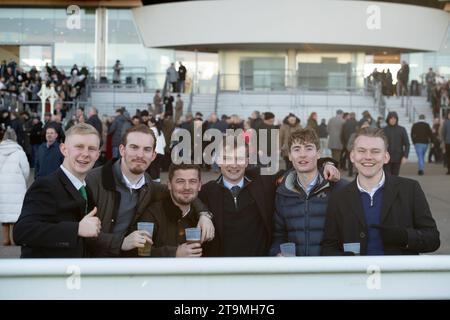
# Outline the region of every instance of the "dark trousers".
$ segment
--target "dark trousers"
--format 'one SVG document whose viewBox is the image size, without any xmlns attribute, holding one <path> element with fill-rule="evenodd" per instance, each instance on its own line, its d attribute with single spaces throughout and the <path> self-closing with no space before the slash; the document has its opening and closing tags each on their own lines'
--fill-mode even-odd
<svg viewBox="0 0 450 320">
<path fill-rule="evenodd" d="M 384 167 L 385 171 L 393 175 L 398 176 L 399 176 L 399 174 L 401 163 L 393 162 L 389 162 L 388 164 L 384 165 Z"/>
</svg>

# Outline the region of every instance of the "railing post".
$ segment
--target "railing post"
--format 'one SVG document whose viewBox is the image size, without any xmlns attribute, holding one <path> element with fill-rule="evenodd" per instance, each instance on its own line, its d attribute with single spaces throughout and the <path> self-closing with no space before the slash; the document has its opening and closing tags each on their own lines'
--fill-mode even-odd
<svg viewBox="0 0 450 320">
<path fill-rule="evenodd" d="M 220 72 L 218 72 L 217 77 L 216 89 L 215 100 L 214 112 L 217 114 L 218 106 L 218 101 L 220 90 Z"/>
</svg>

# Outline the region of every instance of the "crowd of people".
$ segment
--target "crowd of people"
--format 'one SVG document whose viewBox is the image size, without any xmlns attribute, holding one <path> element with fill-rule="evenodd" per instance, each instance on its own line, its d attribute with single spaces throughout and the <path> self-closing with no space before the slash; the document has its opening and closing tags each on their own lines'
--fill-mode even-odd
<svg viewBox="0 0 450 320">
<path fill-rule="evenodd" d="M 359 240 L 359 254 L 414 254 L 433 251 L 439 247 L 439 234 L 425 198 L 418 184 L 399 177 L 400 166 L 408 158 L 410 145 L 406 129 L 398 125 L 398 115 L 393 111 L 385 119 L 375 119 L 365 110 L 359 120 L 354 113 L 337 110 L 336 115 L 327 121 L 313 112 L 304 123 L 292 112 L 279 122 L 273 113 L 255 111 L 245 120 L 236 115 L 227 116 L 211 113 L 206 120 L 200 112 L 193 114 L 184 111 L 182 98 L 178 95 L 174 113 L 170 94 L 163 99 L 158 91 L 152 105 L 131 117 L 125 107 L 117 108 L 115 116 L 100 118 L 95 107 L 77 109 L 73 119 L 63 124 L 59 115 L 46 114 L 45 123 L 25 112 L 2 112 L 1 123 L 3 140 L 0 146 L 0 167 L 6 179 L 1 182 L 0 218 L 3 225 L 4 244 L 16 243 L 22 246 L 22 257 L 103 257 L 134 256 L 146 243 L 154 245 L 153 256 L 193 257 L 206 256 L 250 256 L 281 255 L 280 244 L 293 241 L 297 247 L 297 255 L 352 255 L 343 244 L 355 242 L 354 231 L 359 230 L 366 235 Z M 178 141 L 172 141 L 171 136 L 176 130 L 187 129 L 193 136 L 200 127 L 202 132 L 214 128 L 227 135 L 227 129 L 241 129 L 246 143 L 243 159 L 237 157 L 239 146 L 236 141 L 234 148 L 223 145 L 212 168 L 220 172 L 219 179 L 202 185 L 201 174 L 210 165 L 172 164 L 171 151 Z M 249 142 L 253 133 L 259 135 L 263 129 L 279 129 L 279 150 L 266 149 L 268 153 L 277 152 L 286 164 L 284 170 L 272 175 L 261 175 L 262 166 L 249 164 L 248 155 L 261 150 L 251 149 Z M 422 118 L 412 129 L 411 138 L 419 158 L 419 174 L 423 174 L 424 150 L 432 142 L 433 133 Z M 187 243 L 183 229 L 198 226 L 202 231 L 202 243 Z M 437 131 L 446 147 L 450 148 L 450 115 Z M 366 219 L 366 229 L 359 229 L 357 221 L 347 221 L 346 209 L 365 213 L 360 219 Z M 383 193 L 400 192 L 417 197 L 414 203 L 406 204 L 395 197 L 381 197 Z M 393 201 L 393 209 L 389 211 L 389 223 L 381 223 L 380 214 L 384 201 Z M 156 224 L 152 235 L 137 229 L 137 223 L 145 221 Z M 347 170 L 349 177 L 358 172 L 357 179 L 349 184 L 341 178 L 338 169 Z M 26 186 L 30 167 L 34 167 L 35 177 L 33 185 L 27 191 Z M 161 170 L 168 170 L 169 179 L 167 187 L 159 183 Z M 314 216 L 316 228 L 310 230 L 304 223 L 310 214 Z M 400 220 L 395 215 L 403 209 L 411 213 Z M 412 212 L 416 206 L 420 206 L 422 217 Z M 348 195 L 344 190 L 352 191 L 351 201 L 344 201 Z M 361 202 L 361 209 L 345 206 Z M 435 162 L 443 154 L 434 150 Z M 229 164 L 222 159 L 236 158 Z M 449 149 L 445 149 L 446 158 L 450 154 Z M 306 199 L 313 202 L 305 207 Z"/>
<path fill-rule="evenodd" d="M 156 91 L 152 103 L 132 116 L 124 107 L 118 107 L 113 117 L 99 115 L 96 107 L 78 108 L 69 119 L 59 106 L 54 114 L 46 113 L 43 123 L 37 115 L 37 104 L 27 102 L 35 100 L 34 91 L 41 82 L 54 83 L 62 102 L 74 90 L 79 93 L 88 74 L 85 68 L 80 71 L 74 66 L 69 77 L 55 67 L 46 67 L 39 73 L 33 67 L 27 74 L 14 65 L 3 63 L 0 72 L 0 90 L 4 104 L 10 105 L 0 112 L 0 174 L 0 215 L 4 245 L 15 243 L 22 246 L 21 257 L 126 257 L 139 255 L 139 250 L 150 244 L 152 257 L 281 256 L 281 244 L 294 242 L 297 256 L 415 254 L 435 251 L 440 246 L 439 233 L 422 190 L 417 182 L 399 177 L 401 165 L 409 158 L 411 139 L 418 157 L 418 174 L 423 176 L 427 149 L 431 145 L 428 162 L 444 162 L 450 175 L 450 111 L 443 120 L 437 115 L 431 128 L 422 114 L 409 133 L 399 123 L 396 111 L 375 119 L 365 110 L 358 119 L 355 113 L 338 110 L 333 118 L 320 120 L 316 111 L 303 120 L 291 112 L 279 121 L 272 112 L 255 111 L 245 120 L 236 115 L 222 115 L 185 112 L 180 92 L 184 92 L 186 68 L 181 64 L 177 72 L 173 62 L 167 71 L 168 90 Z M 173 164 L 172 151 L 179 141 L 171 138 L 182 128 L 190 133 L 191 154 L 188 158 L 193 160 L 197 134 L 203 150 L 212 142 L 202 140 L 202 133 L 209 129 L 217 129 L 225 137 L 232 136 L 233 145 L 223 144 L 217 152 L 215 163 Z M 284 162 L 284 168 L 273 175 L 262 174 L 263 158 L 274 154 Z M 385 95 L 393 95 L 389 72 L 385 74 L 372 74 L 374 81 L 383 85 Z M 397 76 L 401 95 L 408 91 L 408 65 L 404 63 Z M 11 95 L 19 88 L 25 88 L 27 103 L 11 107 Z M 187 242 L 186 228 L 201 228 L 201 241 Z M 263 131 L 268 137 L 267 148 L 255 148 L 250 142 L 255 134 L 258 142 Z M 217 180 L 203 183 L 201 173 L 211 169 L 221 174 Z M 138 228 L 140 222 L 154 223 L 153 234 Z M 161 171 L 168 171 L 168 184 L 163 186 L 160 180 Z M 273 132 L 278 132 L 278 150 L 272 149 Z M 27 190 L 30 168 L 34 168 L 34 182 Z M 351 177 L 358 173 L 351 183 L 341 177 L 340 169 Z M 114 77 L 120 79 L 121 64 L 117 60 Z M 248 162 L 251 154 L 257 154 L 257 164 Z M 240 130 L 238 136 L 226 129 Z M 244 138 L 245 146 L 238 143 L 240 138 Z M 430 98 L 433 102 L 433 87 Z"/>
<path fill-rule="evenodd" d="M 4 59 L 0 66 L 0 106 L 7 110 L 20 112 L 25 111 L 31 113 L 35 113 L 39 111 L 40 101 L 39 92 L 44 82 L 48 88 L 53 84 L 58 97 L 55 102 L 55 110 L 62 113 L 63 118 L 68 109 L 67 103 L 75 101 L 80 95 L 86 84 L 86 80 L 89 73 L 88 69 L 84 65 L 80 70 L 76 64 L 71 69 L 70 74 L 66 74 L 64 70 L 47 64 L 39 71 L 33 65 L 28 71 L 17 65 L 13 60 L 8 63 Z"/>
</svg>

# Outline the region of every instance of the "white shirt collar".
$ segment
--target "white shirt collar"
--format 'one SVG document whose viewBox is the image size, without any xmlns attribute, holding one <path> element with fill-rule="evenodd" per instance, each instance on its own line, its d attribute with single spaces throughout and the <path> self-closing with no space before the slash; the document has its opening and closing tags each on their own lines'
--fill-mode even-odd
<svg viewBox="0 0 450 320">
<path fill-rule="evenodd" d="M 232 184 L 223 178 L 223 183 L 226 188 L 230 190 L 234 186 L 240 186 L 238 187 L 243 188 L 244 184 L 244 177 L 239 181 L 240 182 L 236 184 Z"/>
<path fill-rule="evenodd" d="M 61 164 L 60 167 L 61 169 L 71 182 L 78 191 L 82 186 L 86 186 L 86 182 L 85 181 L 81 181 L 76 177 L 68 170 Z"/>
<path fill-rule="evenodd" d="M 142 177 L 134 184 L 132 184 L 128 179 L 125 174 L 122 173 L 123 178 L 126 185 L 129 189 L 140 189 L 145 183 L 145 177 L 143 174 Z"/>
<path fill-rule="evenodd" d="M 371 192 L 369 192 L 362 187 L 359 182 L 359 174 L 357 177 L 357 186 L 360 192 L 364 192 L 370 195 L 371 199 L 376 192 L 379 189 L 384 185 L 385 181 L 385 175 L 383 170 L 382 172 L 382 176 L 378 184 L 373 188 Z"/>
</svg>

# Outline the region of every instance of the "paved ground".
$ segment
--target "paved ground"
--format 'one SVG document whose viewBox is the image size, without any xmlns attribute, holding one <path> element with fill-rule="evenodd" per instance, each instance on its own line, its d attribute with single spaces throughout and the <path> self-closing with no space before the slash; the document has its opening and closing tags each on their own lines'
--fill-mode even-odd
<svg viewBox="0 0 450 320">
<path fill-rule="evenodd" d="M 450 254 L 450 176 L 444 174 L 446 171 L 441 164 L 427 164 L 425 170 L 425 176 L 417 176 L 417 164 L 413 163 L 403 165 L 401 172 L 402 176 L 408 177 L 419 181 L 425 193 L 431 208 L 431 210 L 436 221 L 441 235 L 441 248 L 433 254 Z M 0 258 L 16 258 L 20 256 L 20 248 L 16 246 L 2 246 L 0 241 Z M 202 180 L 205 182 L 216 178 L 218 174 L 211 172 L 204 172 Z M 162 173 L 162 181 L 165 182 L 167 178 L 167 173 Z M 343 173 L 345 178 L 345 171 Z"/>
</svg>

